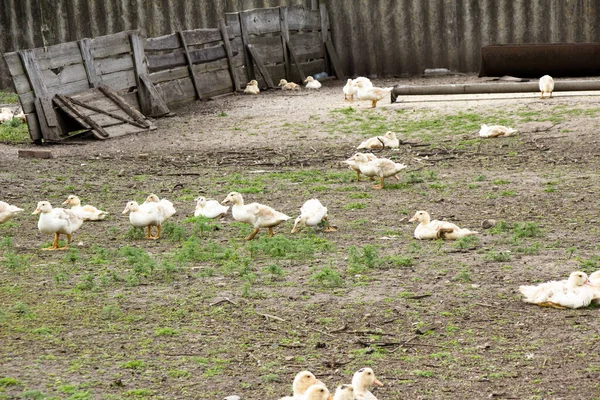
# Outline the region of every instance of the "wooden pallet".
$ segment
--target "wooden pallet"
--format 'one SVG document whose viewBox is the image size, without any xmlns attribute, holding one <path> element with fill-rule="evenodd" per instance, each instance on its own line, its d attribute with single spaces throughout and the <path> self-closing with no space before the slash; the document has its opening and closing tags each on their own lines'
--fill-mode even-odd
<svg viewBox="0 0 600 400">
<path fill-rule="evenodd" d="M 113 90 L 104 86 L 100 86 L 74 95 L 56 94 L 53 100 L 57 107 L 70 119 L 80 126 L 82 130 L 88 130 L 95 137 L 102 140 L 145 131 L 155 130 L 156 126 L 140 112 L 126 102 Z"/>
</svg>

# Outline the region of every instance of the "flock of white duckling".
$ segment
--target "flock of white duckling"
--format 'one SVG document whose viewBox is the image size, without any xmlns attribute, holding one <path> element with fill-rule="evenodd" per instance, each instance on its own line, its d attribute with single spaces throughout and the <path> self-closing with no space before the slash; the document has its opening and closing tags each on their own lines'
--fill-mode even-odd
<svg viewBox="0 0 600 400">
<path fill-rule="evenodd" d="M 344 101 L 354 101 L 355 99 L 365 101 L 371 101 L 372 108 L 376 107 L 377 102 L 383 99 L 390 93 L 393 88 L 391 87 L 384 88 L 374 87 L 370 79 L 363 77 L 359 77 L 355 79 L 349 79 L 343 89 L 344 97 Z M 293 82 L 289 82 L 285 79 L 281 79 L 278 86 L 285 91 L 299 91 L 301 86 Z M 317 90 L 321 88 L 322 84 L 312 76 L 308 76 L 304 81 L 306 89 Z M 244 91 L 245 94 L 249 94 L 256 95 L 260 93 L 260 89 L 256 80 L 251 80 L 247 85 Z"/>
<path fill-rule="evenodd" d="M 279 400 L 377 400 L 377 397 L 369 390 L 374 386 L 384 386 L 375 376 L 374 371 L 370 368 L 363 368 L 354 373 L 351 384 L 342 384 L 337 387 L 333 396 L 324 383 L 317 379 L 314 374 L 309 371 L 301 371 L 295 377 L 292 384 L 293 396 L 285 396 Z"/>
</svg>

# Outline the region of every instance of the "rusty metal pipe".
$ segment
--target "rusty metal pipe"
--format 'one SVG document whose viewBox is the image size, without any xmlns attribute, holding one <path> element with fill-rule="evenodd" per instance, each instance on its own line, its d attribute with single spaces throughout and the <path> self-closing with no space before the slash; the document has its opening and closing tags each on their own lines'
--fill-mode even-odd
<svg viewBox="0 0 600 400">
<path fill-rule="evenodd" d="M 391 92 L 392 102 L 394 102 L 398 96 L 417 95 L 436 95 L 459 94 L 477 94 L 500 93 L 516 93 L 529 92 L 534 93 L 539 92 L 539 84 L 536 80 L 535 82 L 486 83 L 462 84 L 433 85 L 423 86 L 396 85 Z M 585 81 L 556 81 L 555 84 L 554 92 L 563 91 L 587 91 L 600 90 L 600 80 L 589 80 Z"/>
</svg>

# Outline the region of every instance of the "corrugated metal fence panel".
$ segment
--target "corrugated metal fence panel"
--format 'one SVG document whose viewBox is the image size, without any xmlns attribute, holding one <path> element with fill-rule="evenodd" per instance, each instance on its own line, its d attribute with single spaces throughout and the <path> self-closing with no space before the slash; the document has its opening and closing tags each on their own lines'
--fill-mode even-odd
<svg viewBox="0 0 600 400">
<path fill-rule="evenodd" d="M 600 41 L 600 0 L 327 0 L 334 42 L 346 74 L 388 76 L 421 73 L 424 68 L 443 67 L 465 72 L 477 71 L 479 67 L 479 50 L 481 46 L 494 43 L 518 43 L 587 42 Z M 217 21 L 227 12 L 257 8 L 299 4 L 310 8 L 311 0 L 214 0 L 210 1 L 188 0 L 0 0 L 0 53 L 21 49 L 31 48 L 140 28 L 149 36 L 159 36 L 180 29 L 209 28 L 217 26 Z M 11 87 L 5 64 L 0 62 L 0 87 Z"/>
<path fill-rule="evenodd" d="M 600 1 L 596 0 L 398 0 L 392 1 L 346 0 L 328 0 L 334 42 L 346 73 L 350 75 L 370 75 L 388 76 L 420 73 L 426 68 L 442 67 L 465 72 L 473 72 L 479 69 L 481 46 L 496 43 L 522 43 L 585 42 L 600 41 Z"/>
</svg>

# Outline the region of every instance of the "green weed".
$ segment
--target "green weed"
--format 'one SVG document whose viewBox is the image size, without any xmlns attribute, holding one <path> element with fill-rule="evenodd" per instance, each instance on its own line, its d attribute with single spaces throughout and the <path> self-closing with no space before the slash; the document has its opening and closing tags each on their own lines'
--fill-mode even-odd
<svg viewBox="0 0 600 400">
<path fill-rule="evenodd" d="M 312 282 L 314 282 L 322 286 L 331 288 L 334 287 L 339 287 L 343 286 L 343 281 L 338 272 L 329 267 L 323 267 L 311 275 L 310 280 Z"/>
</svg>

